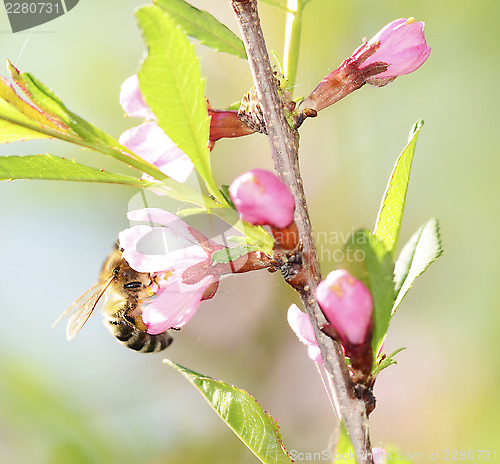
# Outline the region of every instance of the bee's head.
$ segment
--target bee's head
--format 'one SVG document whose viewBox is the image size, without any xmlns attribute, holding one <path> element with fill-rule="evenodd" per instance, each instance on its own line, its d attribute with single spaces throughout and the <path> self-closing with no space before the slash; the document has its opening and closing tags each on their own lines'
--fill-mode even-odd
<svg viewBox="0 0 500 464">
<path fill-rule="evenodd" d="M 136 271 L 128 266 L 126 262 L 122 261 L 120 265 L 115 267 L 113 270 L 113 274 L 116 282 L 120 286 L 128 293 L 137 293 L 145 289 L 151 284 L 151 280 L 148 273 L 141 273 Z"/>
</svg>

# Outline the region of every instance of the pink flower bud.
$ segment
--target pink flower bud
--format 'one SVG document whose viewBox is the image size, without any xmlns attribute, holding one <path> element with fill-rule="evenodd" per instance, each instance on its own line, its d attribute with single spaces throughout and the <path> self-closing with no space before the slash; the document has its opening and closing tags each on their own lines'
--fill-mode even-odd
<svg viewBox="0 0 500 464">
<path fill-rule="evenodd" d="M 373 83 L 373 81 L 392 79 L 398 76 L 410 73 L 416 70 L 426 61 L 430 54 L 431 50 L 427 45 L 424 34 L 424 22 L 415 22 L 415 18 L 401 18 L 388 24 L 383 28 L 365 44 L 358 49 L 357 54 L 361 54 L 366 50 L 378 43 L 379 45 L 375 52 L 364 61 L 359 69 L 363 69 L 372 64 L 378 62 L 386 63 L 388 66 L 387 70 L 367 79 L 368 83 Z"/>
<path fill-rule="evenodd" d="M 360 281 L 352 276 L 346 270 L 337 270 L 330 273 L 324 281 L 320 282 L 316 290 L 316 298 L 325 316 L 337 333 L 345 349 L 350 345 L 361 345 L 366 343 L 368 338 L 371 334 L 373 306 L 372 296 L 368 288 Z"/>
<path fill-rule="evenodd" d="M 229 192 L 237 210 L 240 214 L 242 219 L 254 225 L 269 225 L 282 229 L 290 225 L 293 221 L 295 206 L 295 202 L 293 197 L 286 185 L 272 172 L 260 169 L 253 169 L 235 179 L 229 188 Z"/>
<path fill-rule="evenodd" d="M 384 27 L 372 38 L 368 42 L 364 41 L 340 66 L 325 77 L 311 94 L 300 103 L 301 112 L 296 114 L 293 118 L 295 128 L 299 127 L 306 118 L 316 116 L 317 112 L 333 104 L 358 89 L 367 83 L 378 86 L 385 85 L 401 75 L 411 73 L 420 67 L 426 60 L 430 54 L 431 49 L 427 46 L 424 34 L 424 22 L 415 22 L 414 18 L 403 18 L 391 22 Z"/>
</svg>

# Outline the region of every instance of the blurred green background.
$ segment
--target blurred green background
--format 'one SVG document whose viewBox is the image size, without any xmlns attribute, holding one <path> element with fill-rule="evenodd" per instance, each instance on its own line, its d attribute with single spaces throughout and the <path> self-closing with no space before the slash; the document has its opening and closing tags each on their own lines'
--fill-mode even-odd
<svg viewBox="0 0 500 464">
<path fill-rule="evenodd" d="M 494 83 L 500 67 L 498 53 L 500 4 L 496 0 L 469 2 L 419 0 L 351 1 L 313 0 L 306 10 L 296 95 L 306 95 L 358 45 L 392 19 L 411 16 L 426 22 L 426 35 L 433 54 L 421 69 L 381 89 L 365 87 L 307 122 L 301 128 L 301 167 L 315 231 L 332 238 L 318 243 L 324 274 L 334 269 L 333 252 L 342 245 L 334 238 L 374 223 L 387 178 L 415 120 L 426 119 L 417 146 L 400 243 L 404 243 L 421 224 L 432 216 L 440 218 L 445 253 L 416 284 L 393 321 L 385 347 L 388 352 L 403 345 L 408 348 L 397 356 L 399 364 L 383 372 L 376 384 L 377 407 L 371 418 L 373 446 L 393 441 L 408 453 L 424 453 L 419 462 L 428 462 L 427 452 L 437 452 L 441 463 L 447 450 L 500 450 L 498 385 L 500 381 L 500 339 L 498 214 L 500 162 L 496 137 L 499 121 L 500 94 Z M 134 189 L 119 186 L 19 181 L 0 183 L 1 250 L 0 397 L 0 462 L 9 464 L 68 463 L 253 463 L 258 462 L 181 376 L 161 363 L 163 355 L 139 355 L 118 345 L 95 316 L 72 343 L 66 341 L 63 325 L 51 330 L 51 324 L 74 299 L 94 284 L 101 264 L 121 230 L 128 226 L 125 216 Z M 278 276 L 262 272 L 224 280 L 216 297 L 203 305 L 166 354 L 176 362 L 248 390 L 278 421 L 288 450 L 320 452 L 331 447 L 335 420 L 316 369 L 286 323 L 286 308 L 297 299 Z M 115 136 L 138 121 L 125 119 L 118 100 L 120 83 L 136 71 L 144 49 L 132 12 L 142 1 L 82 0 L 70 13 L 31 31 L 12 34 L 2 5 L 0 9 L 0 55 L 34 74 L 57 93 L 73 111 Z M 214 108 L 223 108 L 242 97 L 252 83 L 245 61 L 215 53 L 197 45 L 207 83 L 207 96 Z M 250 167 L 272 167 L 266 138 L 256 135 L 243 139 L 218 142 L 211 156 L 218 183 L 226 184 Z M 124 171 L 121 167 L 69 145 L 49 140 L 0 146 L 1 155 L 48 153 L 74 158 L 92 166 Z M 269 48 L 281 54 L 285 19 L 280 11 L 262 4 L 261 13 Z M 228 1 L 194 1 L 237 31 Z"/>
</svg>

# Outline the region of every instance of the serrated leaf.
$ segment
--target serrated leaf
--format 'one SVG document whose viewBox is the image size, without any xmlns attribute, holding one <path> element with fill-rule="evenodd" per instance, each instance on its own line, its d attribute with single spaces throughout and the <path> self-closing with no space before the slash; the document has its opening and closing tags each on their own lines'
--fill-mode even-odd
<svg viewBox="0 0 500 464">
<path fill-rule="evenodd" d="M 6 143 L 36 139 L 47 138 L 50 136 L 38 131 L 45 126 L 54 128 L 52 121 L 36 108 L 18 96 L 13 88 L 5 78 L 0 77 L 0 143 Z M 29 129 L 26 125 L 33 125 L 36 130 Z"/>
<path fill-rule="evenodd" d="M 414 151 L 416 146 L 417 138 L 424 121 L 418 121 L 411 130 L 408 143 L 398 158 L 386 188 L 378 215 L 374 231 L 374 235 L 378 237 L 386 246 L 394 256 L 399 236 L 403 215 Z"/>
<path fill-rule="evenodd" d="M 23 100 L 3 77 L 0 83 L 0 143 L 46 138 L 56 138 L 88 148 L 93 149 L 127 164 L 160 180 L 166 177 L 160 170 L 122 146 L 113 138 L 70 111 L 54 93 L 29 73 L 21 73 L 8 61 L 8 68 L 14 81 L 19 87 L 29 101 Z"/>
<path fill-rule="evenodd" d="M 393 263 L 391 255 L 383 242 L 379 240 L 367 230 L 359 230 L 352 235 L 344 247 L 344 257 L 338 268 L 347 270 L 352 275 L 363 282 L 370 290 L 373 298 L 374 308 L 373 314 L 374 318 L 374 328 L 372 340 L 372 347 L 374 355 L 376 356 L 388 329 L 395 297 L 394 293 L 393 270 Z"/>
<path fill-rule="evenodd" d="M 25 126 L 33 126 L 37 129 L 41 129 L 41 124 L 34 122 L 15 108 L 11 106 L 3 100 L 0 99 L 0 143 L 7 143 L 37 139 L 50 138 L 50 136 L 38 130 L 31 129 L 31 128 Z"/>
<path fill-rule="evenodd" d="M 5 180 L 23 179 L 32 180 L 50 180 L 71 181 L 113 183 L 128 185 L 136 187 L 146 187 L 149 182 L 142 181 L 137 178 L 96 169 L 83 165 L 75 161 L 50 155 L 37 155 L 33 156 L 8 156 L 0 157 L 0 181 Z"/>
<path fill-rule="evenodd" d="M 225 200 L 216 185 L 211 173 L 208 144 L 209 136 L 209 119 L 204 91 L 205 83 L 201 76 L 199 60 L 186 36 L 176 25 L 171 18 L 158 7 L 147 6 L 138 10 L 136 14 L 148 48 L 148 54 L 138 75 L 140 90 L 148 105 L 156 116 L 159 125 L 171 139 L 193 162 L 196 169 L 206 183 L 211 194 L 225 205 Z"/>
<path fill-rule="evenodd" d="M 395 265 L 394 277 L 396 297 L 392 312 L 394 313 L 413 284 L 416 278 L 425 272 L 429 265 L 437 259 L 443 253 L 440 236 L 440 231 L 439 224 L 437 219 L 431 219 L 420 227 L 403 248 Z"/>
<path fill-rule="evenodd" d="M 20 97 L 9 82 L 5 78 L 0 76 L 0 117 L 8 118 L 0 121 L 0 143 L 6 143 L 37 138 L 46 138 L 50 136 L 34 131 L 13 122 L 14 121 L 21 123 L 32 123 L 38 128 L 44 127 L 57 130 L 67 130 L 68 128 L 62 125 L 62 122 L 53 120 L 46 114 Z"/>
<path fill-rule="evenodd" d="M 228 53 L 242 58 L 246 58 L 246 53 L 244 45 L 241 39 L 236 36 L 232 31 L 205 10 L 199 10 L 183 0 L 154 0 L 153 3 L 168 13 L 175 23 L 179 25 L 186 34 L 198 40 L 203 44 L 217 51 Z"/>
<path fill-rule="evenodd" d="M 115 139 L 80 117 L 68 109 L 64 103 L 46 86 L 33 75 L 25 72 L 21 73 L 10 63 L 8 63 L 12 78 L 20 87 L 36 104 L 46 112 L 50 113 L 53 117 L 61 121 L 68 127 L 85 140 L 102 144 L 107 147 L 118 149 L 120 152 L 123 148 Z"/>
<path fill-rule="evenodd" d="M 204 397 L 223 420 L 263 464 L 289 464 L 293 462 L 284 448 L 278 426 L 275 420 L 266 412 L 262 408 L 252 396 L 245 391 L 220 381 L 192 371 L 169 360 L 163 361 L 173 367 L 201 392 Z"/>
</svg>

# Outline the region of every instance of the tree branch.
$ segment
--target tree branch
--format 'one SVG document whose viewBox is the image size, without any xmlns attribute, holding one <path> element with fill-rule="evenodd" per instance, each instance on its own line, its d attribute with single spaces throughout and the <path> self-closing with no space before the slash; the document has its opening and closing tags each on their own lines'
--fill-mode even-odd
<svg viewBox="0 0 500 464">
<path fill-rule="evenodd" d="M 297 131 L 291 128 L 284 115 L 283 106 L 278 93 L 260 23 L 256 0 L 230 0 L 243 37 L 254 82 L 262 109 L 275 168 L 294 196 L 296 204 L 295 220 L 303 248 L 302 255 L 303 260 L 296 273 L 288 282 L 299 293 L 308 315 L 311 319 L 320 348 L 324 365 L 333 394 L 337 416 L 344 421 L 360 464 L 373 464 L 369 434 L 368 421 L 364 401 L 356 397 L 352 380 L 348 371 L 340 344 L 324 334 L 319 328 L 327 323 L 316 301 L 314 291 L 321 277 L 299 166 L 298 155 L 299 137 Z"/>
</svg>

